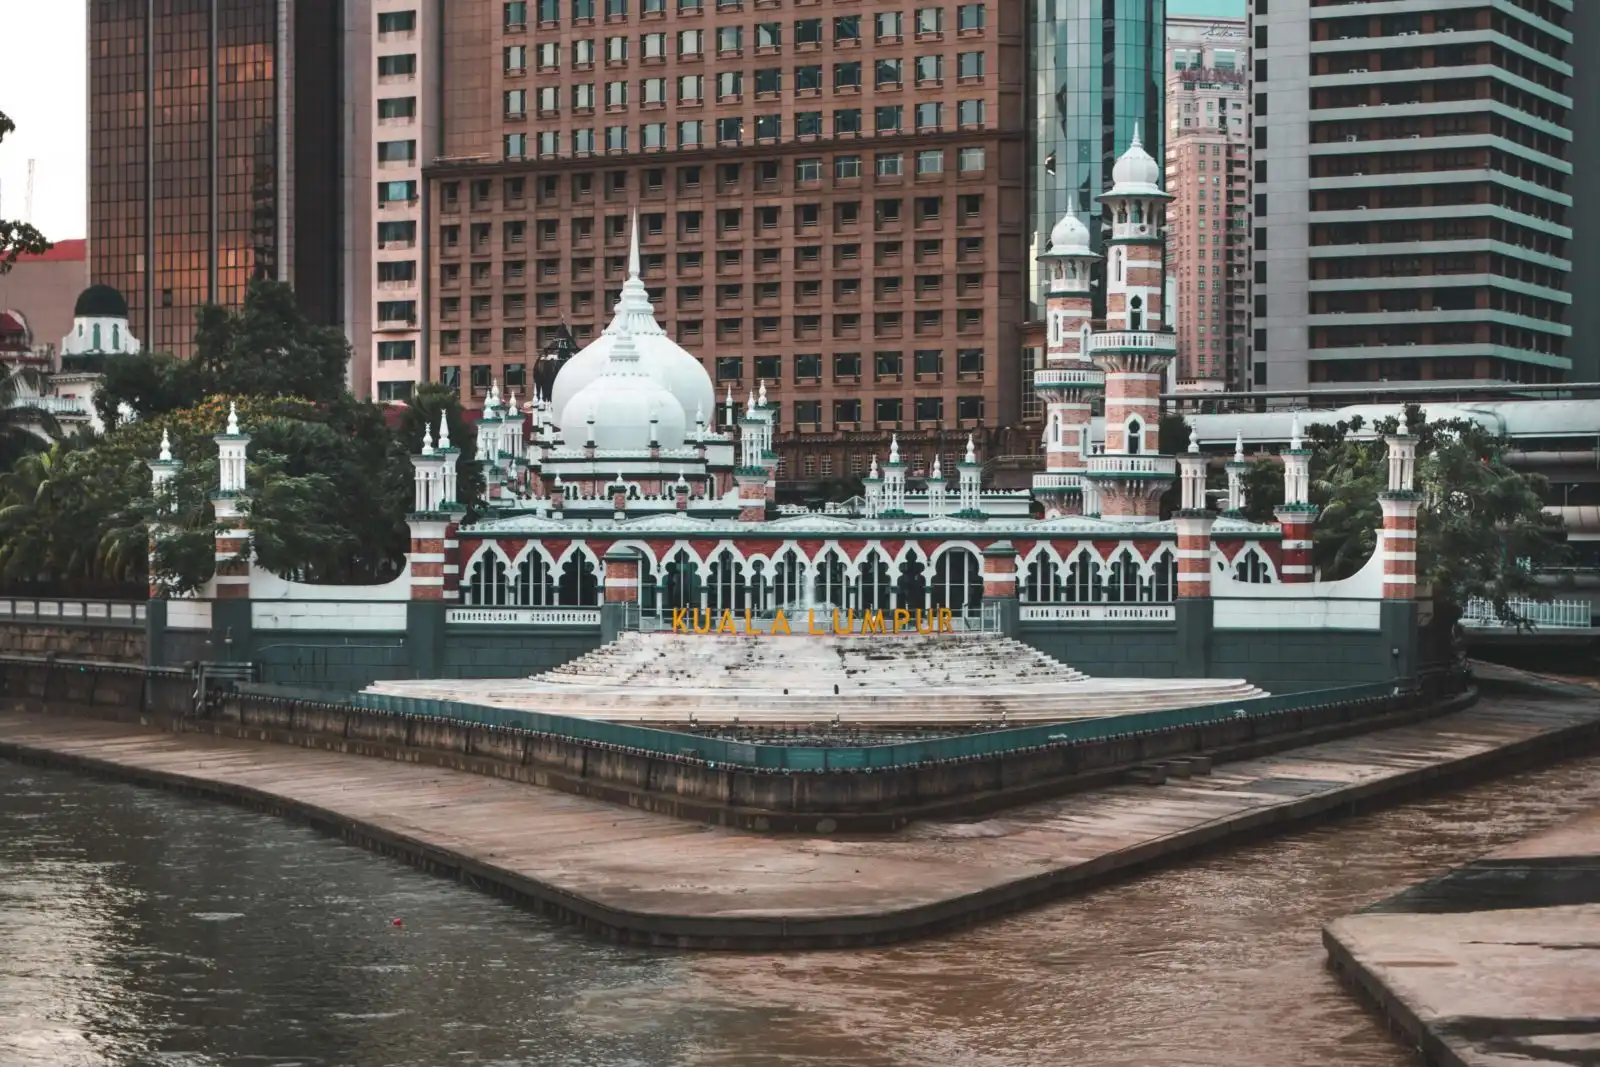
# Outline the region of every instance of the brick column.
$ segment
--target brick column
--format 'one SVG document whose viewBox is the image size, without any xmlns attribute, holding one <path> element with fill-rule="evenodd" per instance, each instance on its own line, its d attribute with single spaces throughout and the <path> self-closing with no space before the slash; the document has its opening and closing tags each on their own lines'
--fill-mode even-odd
<svg viewBox="0 0 1600 1067">
<path fill-rule="evenodd" d="M 1017 578 L 1017 551 L 1011 541 L 997 541 L 983 551 L 984 602 L 997 604 L 999 608 L 1001 632 L 1008 636 L 1015 636 L 1018 628 L 1019 616 Z"/>
<path fill-rule="evenodd" d="M 601 637 L 603 642 L 613 641 L 626 629 L 630 605 L 638 604 L 639 597 L 640 553 L 631 547 L 613 547 L 604 556 L 603 602 L 601 612 Z"/>
<path fill-rule="evenodd" d="M 1392 492 L 1379 495 L 1384 521 L 1379 549 L 1384 567 L 1383 596 L 1385 600 L 1414 600 L 1417 570 L 1417 527 L 1421 501 L 1420 496 L 1413 492 Z"/>
<path fill-rule="evenodd" d="M 1313 528 L 1319 510 L 1313 505 L 1307 504 L 1292 505 L 1286 504 L 1275 509 L 1274 513 L 1282 531 L 1282 562 L 1279 569 L 1281 583 L 1310 583 L 1313 575 L 1312 562 Z"/>
<path fill-rule="evenodd" d="M 1386 439 L 1389 455 L 1389 490 L 1379 495 L 1384 521 L 1378 548 L 1384 571 L 1381 623 L 1383 633 L 1390 644 L 1392 675 L 1401 685 L 1413 681 L 1417 674 L 1418 626 L 1418 606 L 1416 600 L 1418 518 L 1423 497 L 1415 489 L 1416 442 L 1408 436 L 1396 435 Z"/>
<path fill-rule="evenodd" d="M 741 467 L 736 469 L 734 479 L 738 489 L 740 508 L 738 520 L 742 522 L 763 522 L 766 516 L 766 491 L 767 473 L 764 467 Z"/>
<path fill-rule="evenodd" d="M 1215 519 L 1215 515 L 1207 511 L 1180 511 L 1176 513 L 1178 579 L 1177 598 L 1182 599 L 1210 598 L 1211 594 L 1212 550 L 1211 532 Z"/>
<path fill-rule="evenodd" d="M 444 601 L 445 595 L 446 540 L 450 539 L 452 523 L 444 514 L 433 513 L 429 514 L 415 514 L 409 517 L 410 542 L 408 558 L 410 563 L 410 599 L 414 601 Z"/>
</svg>

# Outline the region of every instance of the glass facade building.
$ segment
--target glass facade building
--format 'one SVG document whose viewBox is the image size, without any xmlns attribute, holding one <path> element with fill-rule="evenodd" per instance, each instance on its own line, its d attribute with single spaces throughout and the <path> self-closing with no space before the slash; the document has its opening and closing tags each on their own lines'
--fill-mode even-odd
<svg viewBox="0 0 1600 1067">
<path fill-rule="evenodd" d="M 1037 0 L 1033 6 L 1034 91 L 1031 117 L 1037 142 L 1030 193 L 1030 223 L 1036 254 L 1046 251 L 1050 229 L 1067 210 L 1075 211 L 1090 230 L 1093 247 L 1099 251 L 1103 238 L 1097 196 L 1110 186 L 1113 165 L 1138 128 L 1146 150 L 1157 160 L 1164 158 L 1163 128 L 1166 0 Z M 1036 284 L 1030 291 L 1037 315 L 1042 313 L 1042 293 Z M 1103 289 L 1097 291 L 1095 315 L 1103 315 Z"/>
<path fill-rule="evenodd" d="M 288 6 L 280 0 L 99 0 L 89 6 L 89 220 L 91 280 L 117 288 L 128 301 L 133 328 L 149 348 L 185 355 L 190 351 L 196 312 L 207 302 L 237 305 L 254 276 L 293 281 L 309 316 L 329 323 L 339 308 L 338 273 L 311 256 L 322 272 L 302 278 L 290 251 L 296 203 L 339 203 L 337 126 L 299 148 L 300 167 L 290 172 L 291 146 L 304 125 L 339 112 L 340 73 L 321 56 L 291 79 L 296 40 L 316 41 L 338 31 L 337 4 Z"/>
</svg>

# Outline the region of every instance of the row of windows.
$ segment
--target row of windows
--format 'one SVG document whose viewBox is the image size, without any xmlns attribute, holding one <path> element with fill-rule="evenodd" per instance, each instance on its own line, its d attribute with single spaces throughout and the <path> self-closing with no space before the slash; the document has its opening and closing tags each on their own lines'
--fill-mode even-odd
<svg viewBox="0 0 1600 1067">
<path fill-rule="evenodd" d="M 704 148 L 713 134 L 717 145 L 742 145 L 748 132 L 759 142 L 783 137 L 781 115 L 758 116 L 749 125 L 743 116 L 676 122 L 676 149 Z M 631 126 L 616 123 L 600 130 L 604 142 L 597 140 L 595 127 L 571 130 L 567 143 L 573 156 L 591 155 L 600 152 L 629 152 Z M 542 158 L 561 155 L 561 132 L 552 130 L 536 134 L 514 133 L 503 135 L 503 155 L 508 160 L 527 158 L 535 153 Z M 900 104 L 875 108 L 873 133 L 885 135 L 907 132 L 905 108 Z M 669 122 L 657 122 L 638 125 L 635 148 L 659 151 L 668 147 Z M 929 102 L 915 105 L 916 131 L 939 130 L 943 125 L 947 114 L 943 102 Z M 965 129 L 982 127 L 985 120 L 985 102 L 981 99 L 956 102 L 956 124 Z M 821 112 L 808 112 L 795 115 L 795 136 L 821 135 Z M 835 112 L 835 132 L 860 132 L 860 111 Z M 836 160 L 836 177 L 859 177 L 860 156 L 852 156 L 854 173 L 839 173 L 843 164 Z M 850 129 L 840 130 L 843 115 L 848 115 Z M 982 160 L 980 148 L 972 160 Z"/>
<path fill-rule="evenodd" d="M 872 314 L 872 337 L 885 340 L 904 337 L 906 316 L 900 311 L 880 311 Z M 917 337 L 937 338 L 946 334 L 944 310 L 928 309 L 914 312 L 912 333 Z M 781 316 L 759 316 L 751 320 L 753 339 L 758 343 L 775 343 L 781 340 Z M 821 338 L 822 315 L 799 315 L 791 317 L 792 338 L 801 341 L 815 341 Z M 862 314 L 844 313 L 832 316 L 833 338 L 850 341 L 861 336 Z M 956 334 L 977 336 L 983 332 L 984 313 L 982 308 L 965 308 L 956 310 Z M 715 319 L 716 337 L 720 344 L 737 343 L 744 338 L 745 318 L 725 317 Z M 677 341 L 686 346 L 702 342 L 704 319 L 679 319 L 674 332 Z M 474 328 L 469 333 L 471 352 L 488 353 L 493 347 L 495 330 L 488 328 Z M 518 352 L 527 341 L 524 327 L 505 327 L 502 332 L 502 349 Z M 453 328 L 440 330 L 440 345 L 445 354 L 455 354 L 461 345 L 461 330 Z M 741 380 L 741 364 L 718 365 L 718 380 Z M 592 305 L 586 303 L 573 311 L 592 313 Z M 820 365 L 816 375 L 802 380 L 820 380 Z M 454 321 L 456 314 L 443 316 L 446 323 Z M 796 365 L 797 377 L 806 368 Z M 836 382 L 840 365 L 835 364 Z M 899 371 L 886 377 L 898 377 Z"/>
<path fill-rule="evenodd" d="M 561 18 L 561 0 L 535 0 L 531 5 L 523 0 L 513 0 L 504 5 L 504 28 L 510 32 L 525 31 L 531 7 L 540 24 L 558 23 Z M 880 12 L 870 18 L 877 42 L 901 39 L 909 23 L 901 12 Z M 940 6 L 916 7 L 908 26 L 918 35 L 941 34 L 945 27 L 944 8 Z M 823 42 L 824 18 L 815 17 L 793 20 L 793 40 L 796 45 L 815 45 Z M 956 5 L 956 30 L 974 31 L 983 29 L 987 20 L 984 2 Z M 832 34 L 835 44 L 862 40 L 862 15 L 843 15 L 832 18 Z M 782 44 L 784 26 L 780 20 L 756 23 L 752 37 L 757 48 L 779 48 Z M 597 0 L 570 0 L 571 20 L 576 24 L 596 19 Z M 598 7 L 606 20 L 625 19 L 629 14 L 630 0 L 599 0 Z M 666 0 L 638 0 L 641 15 L 665 14 Z M 678 14 L 696 14 L 703 10 L 704 0 L 675 0 Z M 718 12 L 743 9 L 740 0 L 716 0 Z M 733 49 L 740 47 L 741 37 L 734 37 Z M 743 27 L 730 27 L 741 34 Z"/>
</svg>

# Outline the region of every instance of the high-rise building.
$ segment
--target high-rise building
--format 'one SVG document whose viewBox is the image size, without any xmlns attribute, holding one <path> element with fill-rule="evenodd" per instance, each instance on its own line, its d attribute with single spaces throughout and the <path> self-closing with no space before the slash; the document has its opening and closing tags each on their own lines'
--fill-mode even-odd
<svg viewBox="0 0 1600 1067">
<path fill-rule="evenodd" d="M 625 280 L 631 212 L 641 214 L 643 278 L 659 316 L 675 342 L 704 361 L 721 391 L 744 396 L 764 382 L 780 413 L 777 441 L 785 480 L 816 481 L 862 475 L 896 432 L 912 466 L 939 453 L 952 468 L 970 431 L 1012 423 L 1018 414 L 1017 328 L 1025 316 L 1027 247 L 1024 15 L 1017 0 L 938 3 L 884 11 L 838 0 L 785 8 L 770 0 L 453 0 L 443 34 L 443 157 L 425 169 L 428 357 L 434 378 L 458 384 L 468 405 L 480 404 L 494 381 L 526 398 L 532 362 L 568 328 L 582 345 L 604 328 Z"/>
<path fill-rule="evenodd" d="M 1579 103 L 1574 109 L 1574 206 L 1572 254 L 1573 336 L 1569 353 L 1573 363 L 1571 380 L 1582 382 L 1600 381 L 1600 196 L 1594 192 L 1600 189 L 1600 62 L 1575 63 L 1574 87 L 1570 95 Z M 1595 55 L 1600 48 L 1600 3 L 1579 3 L 1573 8 L 1574 56 Z"/>
<path fill-rule="evenodd" d="M 408 401 L 416 382 L 426 378 L 424 333 L 425 223 L 422 207 L 423 168 L 440 153 L 441 73 L 439 56 L 444 30 L 444 0 L 365 0 L 363 76 L 354 86 L 357 140 L 364 148 L 362 183 L 354 198 L 355 213 L 364 225 L 364 240 L 355 246 L 351 273 L 359 278 L 363 304 L 352 312 L 367 329 L 352 332 L 357 361 L 367 363 L 372 398 L 383 401 Z"/>
<path fill-rule="evenodd" d="M 1572 229 L 1573 0 L 1464 0 L 1445 8 L 1429 0 L 1331 4 L 1300 0 L 1253 0 L 1254 309 L 1252 383 L 1266 389 L 1388 381 L 1560 381 L 1570 373 Z"/>
<path fill-rule="evenodd" d="M 89 245 L 91 278 L 126 295 L 132 328 L 152 350 L 188 354 L 197 310 L 205 303 L 238 304 L 251 277 L 268 277 L 292 283 L 308 316 L 317 323 L 338 324 L 342 309 L 341 84 L 340 39 L 343 5 L 272 0 L 100 0 L 89 5 Z"/>
<path fill-rule="evenodd" d="M 1102 254 L 1109 233 L 1094 197 L 1111 184 L 1113 165 L 1138 128 L 1146 149 L 1158 160 L 1163 157 L 1166 0 L 1059 0 L 1027 7 L 1033 20 L 1031 81 L 1036 88 L 1030 117 L 1035 143 L 1028 161 L 1030 238 L 1035 256 L 1046 251 L 1051 230 L 1064 213 L 1073 212 L 1090 229 L 1092 250 Z M 1044 315 L 1045 288 L 1037 274 L 1030 290 L 1033 319 Z M 1095 289 L 1095 315 L 1104 316 L 1104 288 Z"/>
<path fill-rule="evenodd" d="M 1245 19 L 1205 19 L 1170 17 L 1167 22 L 1166 188 L 1174 197 L 1168 209 L 1168 271 L 1172 280 L 1178 348 L 1175 377 L 1178 390 L 1204 391 L 1242 388 L 1250 338 L 1250 140 L 1247 29 Z"/>
</svg>

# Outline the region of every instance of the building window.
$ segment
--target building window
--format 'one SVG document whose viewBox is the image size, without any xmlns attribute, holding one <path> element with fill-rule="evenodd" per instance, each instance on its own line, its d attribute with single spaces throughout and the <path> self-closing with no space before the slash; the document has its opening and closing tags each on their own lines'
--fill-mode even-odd
<svg viewBox="0 0 1600 1067">
<path fill-rule="evenodd" d="M 378 73 L 380 78 L 393 77 L 409 77 L 414 75 L 416 70 L 416 56 L 412 54 L 378 56 Z"/>
<path fill-rule="evenodd" d="M 901 153 L 878 153 L 875 158 L 875 169 L 877 176 L 882 177 L 900 176 L 903 172 L 903 158 Z"/>
<path fill-rule="evenodd" d="M 400 97 L 398 98 L 386 98 L 378 100 L 378 119 L 383 120 L 411 119 L 416 117 L 416 97 Z"/>
<path fill-rule="evenodd" d="M 382 402 L 407 402 L 411 400 L 413 393 L 413 382 L 406 380 L 400 381 L 381 381 L 377 383 L 377 401 Z"/>
<path fill-rule="evenodd" d="M 926 55 L 915 57 L 915 78 L 918 85 L 931 83 L 936 84 L 942 81 L 942 63 L 943 57 L 939 55 Z"/>
<path fill-rule="evenodd" d="M 796 160 L 795 179 L 797 183 L 808 183 L 820 181 L 821 172 L 821 159 L 816 157 L 809 157 Z"/>
<path fill-rule="evenodd" d="M 836 425 L 841 424 L 853 425 L 861 422 L 861 399 L 856 399 L 834 400 L 834 421 Z"/>
<path fill-rule="evenodd" d="M 985 168 L 984 147 L 965 147 L 958 149 L 958 170 L 962 173 L 982 172 Z"/>
<path fill-rule="evenodd" d="M 880 106 L 875 109 L 875 132 L 880 133 L 900 132 L 903 124 L 903 108 L 900 104 L 889 106 Z"/>
<path fill-rule="evenodd" d="M 716 120 L 717 126 L 717 140 L 719 144 L 739 144 L 742 140 L 742 117 L 721 117 Z"/>
<path fill-rule="evenodd" d="M 838 353 L 834 355 L 833 365 L 834 381 L 859 379 L 861 374 L 861 357 L 859 353 Z"/>
<path fill-rule="evenodd" d="M 414 32 L 416 24 L 416 11 L 399 11 L 397 12 L 380 12 L 377 17 L 379 33 L 397 33 Z"/>
<path fill-rule="evenodd" d="M 962 4 L 957 7 L 957 31 L 972 31 L 984 29 L 985 24 L 985 5 L 981 3 Z"/>
<path fill-rule="evenodd" d="M 861 85 L 861 63 L 857 61 L 838 63 L 834 64 L 834 88 L 836 92 L 846 89 L 859 89 Z"/>
<path fill-rule="evenodd" d="M 817 354 L 804 354 L 794 356 L 794 377 L 796 382 L 821 380 L 821 356 Z M 820 420 L 820 407 L 818 416 Z"/>
<path fill-rule="evenodd" d="M 398 141 L 380 141 L 377 146 L 378 158 L 378 163 L 414 163 L 416 156 L 416 140 L 400 140 Z"/>
<path fill-rule="evenodd" d="M 509 160 L 525 158 L 527 154 L 528 135 L 524 133 L 507 134 L 503 136 L 504 158 Z"/>
<path fill-rule="evenodd" d="M 919 397 L 914 400 L 914 417 L 917 422 L 936 422 L 943 420 L 943 399 L 939 397 Z"/>
<path fill-rule="evenodd" d="M 984 123 L 985 111 L 985 102 L 981 99 L 957 101 L 957 123 L 962 126 L 980 126 Z"/>
<path fill-rule="evenodd" d="M 917 130 L 937 129 L 943 124 L 942 103 L 935 101 L 930 102 L 923 102 L 916 105 L 916 126 Z"/>
<path fill-rule="evenodd" d="M 404 361 L 409 361 L 415 358 L 415 342 L 408 340 L 402 341 L 378 341 L 377 350 L 379 362 Z"/>
<path fill-rule="evenodd" d="M 902 82 L 903 73 L 902 62 L 899 58 L 878 59 L 875 66 L 875 85 L 879 88 L 887 86 L 899 86 Z"/>
<path fill-rule="evenodd" d="M 795 119 L 795 133 L 797 137 L 811 137 L 820 136 L 822 132 L 822 113 L 816 111 L 796 112 Z"/>
<path fill-rule="evenodd" d="M 874 403 L 874 411 L 875 421 L 880 425 L 896 425 L 901 421 L 903 406 L 901 398 L 877 398 Z"/>
<path fill-rule="evenodd" d="M 920 150 L 916 157 L 916 174 L 921 175 L 932 175 L 942 173 L 943 169 L 944 154 L 943 150 Z"/>
<path fill-rule="evenodd" d="M 983 396 L 964 396 L 957 398 L 956 407 L 957 420 L 965 421 L 978 421 L 983 419 Z"/>
<path fill-rule="evenodd" d="M 702 124 L 700 120 L 687 120 L 678 122 L 678 148 L 693 148 L 700 147 L 703 143 Z"/>
<path fill-rule="evenodd" d="M 726 356 L 716 358 L 716 368 L 717 382 L 738 382 L 742 379 L 743 367 L 743 358 L 738 356 Z"/>
</svg>

